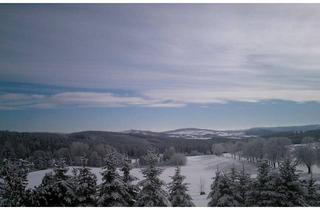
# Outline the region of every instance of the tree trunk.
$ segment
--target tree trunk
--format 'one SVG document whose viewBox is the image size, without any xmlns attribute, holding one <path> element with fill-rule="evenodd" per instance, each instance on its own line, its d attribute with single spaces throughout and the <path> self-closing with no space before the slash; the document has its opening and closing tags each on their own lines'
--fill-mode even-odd
<svg viewBox="0 0 320 210">
<path fill-rule="evenodd" d="M 307 165 L 308 170 L 308 174 L 311 174 L 311 166 Z"/>
</svg>

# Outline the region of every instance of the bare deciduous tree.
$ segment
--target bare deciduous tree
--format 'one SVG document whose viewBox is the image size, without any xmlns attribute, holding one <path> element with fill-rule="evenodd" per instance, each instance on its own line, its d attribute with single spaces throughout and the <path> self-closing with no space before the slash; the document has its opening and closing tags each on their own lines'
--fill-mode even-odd
<svg viewBox="0 0 320 210">
<path fill-rule="evenodd" d="M 304 164 L 308 169 L 308 171 L 309 175 L 312 171 L 311 170 L 312 164 L 313 166 L 316 162 L 316 151 L 311 144 L 305 144 L 307 145 L 300 146 L 295 149 L 296 157 L 298 161 Z"/>
</svg>

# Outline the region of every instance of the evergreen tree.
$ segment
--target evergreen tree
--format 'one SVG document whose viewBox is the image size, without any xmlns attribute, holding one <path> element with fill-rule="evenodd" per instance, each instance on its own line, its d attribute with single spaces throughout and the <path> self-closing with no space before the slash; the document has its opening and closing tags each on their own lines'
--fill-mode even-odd
<svg viewBox="0 0 320 210">
<path fill-rule="evenodd" d="M 139 186 L 143 187 L 137 196 L 137 200 L 135 204 L 135 206 L 139 206 L 141 207 L 145 206 L 152 207 L 161 207 L 170 206 L 171 204 L 167 197 L 168 197 L 167 193 L 162 189 L 164 182 L 159 179 L 159 176 L 162 171 L 156 167 L 157 158 L 154 152 L 152 151 L 148 151 L 146 156 L 145 159 L 148 164 L 146 168 L 142 170 L 143 176 L 144 174 L 145 179 L 139 182 Z"/>
<path fill-rule="evenodd" d="M 259 163 L 258 170 L 257 178 L 256 179 L 253 183 L 251 187 L 251 191 L 249 192 L 248 201 L 247 199 L 248 206 L 259 206 L 263 207 L 270 206 L 278 206 L 279 197 L 282 197 L 275 190 L 279 179 L 277 175 L 275 174 L 271 174 L 270 169 L 270 167 L 267 161 L 264 160 Z"/>
<path fill-rule="evenodd" d="M 248 175 L 245 171 L 244 164 L 241 171 L 240 171 L 238 179 L 239 179 L 239 182 L 236 188 L 236 192 L 237 191 L 239 196 L 238 197 L 238 201 L 240 206 L 245 206 L 247 205 L 248 193 L 250 189 L 251 180 L 249 174 Z"/>
<path fill-rule="evenodd" d="M 278 206 L 285 206 L 289 207 L 298 206 L 305 206 L 306 204 L 304 197 L 303 190 L 300 182 L 296 173 L 296 168 L 295 164 L 290 161 L 289 159 L 285 159 L 280 165 L 279 167 L 280 175 L 280 183 L 277 184 L 277 189 L 276 187 L 275 191 L 281 194 L 281 199 L 279 199 L 279 203 Z"/>
<path fill-rule="evenodd" d="M 239 206 L 239 204 L 234 198 L 234 194 L 233 194 L 231 186 L 230 187 L 231 182 L 230 178 L 225 174 L 223 174 L 219 171 L 217 171 L 215 176 L 214 181 L 211 186 L 211 191 L 208 196 L 207 199 L 211 199 L 210 200 L 208 204 L 209 207 L 226 207 Z"/>
<path fill-rule="evenodd" d="M 77 206 L 77 200 L 75 192 L 75 185 L 72 178 L 66 174 L 68 170 L 65 163 L 64 158 L 55 163 L 54 165 L 53 173 L 49 173 L 45 175 L 40 186 L 36 187 L 33 200 L 34 200 L 33 205 L 36 206 L 55 206 L 59 207 L 68 206 Z"/>
<path fill-rule="evenodd" d="M 229 177 L 230 183 L 229 183 L 232 194 L 229 194 L 233 197 L 234 203 L 234 205 L 239 206 L 240 206 L 240 200 L 242 200 L 241 195 L 239 190 L 240 186 L 239 179 L 239 173 L 234 166 L 233 166 L 230 171 L 227 175 Z"/>
<path fill-rule="evenodd" d="M 28 191 L 26 191 L 27 181 L 27 175 L 29 171 L 29 162 L 22 160 L 9 160 L 5 159 L 0 173 L 3 181 L 2 186 L 1 204 L 2 206 L 13 207 L 26 206 L 28 202 Z"/>
<path fill-rule="evenodd" d="M 183 181 L 185 178 L 185 176 L 182 176 L 180 173 L 180 168 L 181 167 L 177 166 L 175 174 L 172 178 L 172 182 L 169 185 L 169 199 L 173 207 L 190 207 L 194 206 L 192 199 L 188 193 L 187 194 L 188 189 L 187 186 L 188 184 L 187 183 L 183 183 Z"/>
<path fill-rule="evenodd" d="M 232 166 L 228 175 L 230 179 L 231 182 L 236 182 L 238 178 L 239 175 L 234 165 L 233 164 L 233 168 Z"/>
<path fill-rule="evenodd" d="M 4 198 L 3 198 L 5 190 L 4 192 L 4 181 L 2 172 L 3 170 L 3 166 L 1 165 L 3 165 L 1 162 L 0 167 L 0 207 L 3 206 L 4 206 Z"/>
<path fill-rule="evenodd" d="M 98 188 L 98 198 L 97 205 L 99 206 L 118 207 L 125 206 L 129 206 L 128 200 L 131 200 L 132 198 L 126 185 L 121 177 L 116 170 L 117 163 L 117 159 L 114 153 L 115 152 L 109 152 L 106 156 L 105 160 L 106 164 L 102 173 L 102 178 L 103 182 L 102 183 Z"/>
<path fill-rule="evenodd" d="M 0 207 L 3 206 L 4 206 L 4 201 L 3 197 L 4 191 L 4 181 L 1 177 L 0 175 Z"/>
<path fill-rule="evenodd" d="M 123 161 L 123 166 L 121 169 L 123 173 L 123 180 L 128 189 L 128 191 L 131 196 L 127 198 L 127 203 L 128 201 L 129 206 L 133 206 L 135 204 L 137 195 L 139 191 L 139 188 L 135 185 L 132 184 L 132 181 L 136 180 L 136 178 L 130 174 L 130 171 L 132 168 L 129 158 L 126 156 Z"/>
<path fill-rule="evenodd" d="M 78 200 L 79 206 L 94 206 L 95 202 L 95 196 L 97 185 L 97 177 L 92 173 L 90 168 L 86 167 L 87 163 L 88 160 L 82 156 L 81 160 L 82 164 L 82 168 L 76 168 L 74 174 L 75 172 L 74 182 L 75 180 L 75 190 L 76 196 Z"/>
<path fill-rule="evenodd" d="M 219 187 L 221 184 L 221 176 L 222 176 L 220 171 L 218 170 L 217 170 L 214 178 L 212 179 L 214 180 L 212 184 L 211 185 L 211 191 L 208 196 L 207 199 L 211 199 L 210 200 L 208 204 L 209 207 L 213 207 L 218 206 L 218 203 L 221 196 L 220 187 Z"/>
<path fill-rule="evenodd" d="M 319 206 L 320 204 L 320 194 L 318 192 L 318 187 L 315 183 L 315 181 L 311 175 L 310 179 L 308 180 L 306 188 L 305 199 L 308 205 L 311 206 Z"/>
</svg>

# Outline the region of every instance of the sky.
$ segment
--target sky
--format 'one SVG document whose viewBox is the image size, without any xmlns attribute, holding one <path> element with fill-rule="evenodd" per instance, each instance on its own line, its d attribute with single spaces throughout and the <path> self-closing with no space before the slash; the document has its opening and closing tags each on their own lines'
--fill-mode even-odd
<svg viewBox="0 0 320 210">
<path fill-rule="evenodd" d="M 316 4 L 0 4 L 0 130 L 66 132 L 86 130 L 102 130 L 119 131 L 133 129 L 160 131 L 188 127 L 216 129 L 239 129 L 253 127 L 316 124 L 320 122 L 320 5 Z"/>
</svg>

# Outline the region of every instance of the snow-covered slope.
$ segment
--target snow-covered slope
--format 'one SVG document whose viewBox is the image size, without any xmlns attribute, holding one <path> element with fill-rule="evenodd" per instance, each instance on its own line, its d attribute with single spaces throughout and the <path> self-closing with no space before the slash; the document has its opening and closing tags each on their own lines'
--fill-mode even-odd
<svg viewBox="0 0 320 210">
<path fill-rule="evenodd" d="M 138 130 L 130 129 L 132 130 L 128 130 L 121 132 L 123 133 L 130 134 L 145 135 L 154 136 L 159 135 L 159 133 L 146 130 Z"/>
<path fill-rule="evenodd" d="M 181 172 L 186 178 L 185 182 L 190 184 L 188 186 L 190 196 L 191 196 L 196 206 L 207 206 L 208 201 L 207 196 L 210 191 L 210 186 L 212 182 L 212 177 L 216 176 L 215 175 L 216 168 L 222 169 L 228 171 L 233 166 L 239 169 L 242 167 L 242 162 L 231 158 L 219 157 L 212 155 L 207 156 L 197 156 L 187 157 L 187 164 L 181 167 Z M 52 171 L 51 169 L 32 172 L 28 175 L 28 188 L 33 188 L 39 185 L 45 174 Z M 160 179 L 164 181 L 167 184 L 172 181 L 170 177 L 174 175 L 175 167 L 162 167 L 163 171 L 160 176 Z M 131 174 L 138 179 L 133 183 L 136 183 L 144 178 L 140 168 L 135 168 L 131 170 Z M 92 168 L 92 172 L 97 176 L 97 182 L 99 185 L 102 181 L 101 171 L 102 172 L 101 168 Z M 248 162 L 244 162 L 246 169 L 248 173 L 255 174 L 256 169 L 254 165 Z M 200 180 L 202 180 L 204 187 L 205 195 L 200 195 Z M 71 170 L 69 170 L 68 174 L 71 175 Z M 167 189 L 164 185 L 164 190 L 168 190 Z"/>
<path fill-rule="evenodd" d="M 228 138 L 239 139 L 251 136 L 246 135 L 244 131 L 221 131 L 205 129 L 191 128 L 187 128 L 183 129 L 179 129 L 170 131 L 166 131 L 162 133 L 165 134 L 171 137 L 181 138 L 190 139 L 211 139 L 215 137 L 223 137 Z"/>
<path fill-rule="evenodd" d="M 268 134 L 272 134 L 284 132 L 288 132 L 299 133 L 303 132 L 310 131 L 320 130 L 320 125 L 305 125 L 303 126 L 298 126 L 276 127 L 259 127 L 241 130 L 213 130 L 209 129 L 189 128 L 185 128 L 167 131 L 161 132 L 156 132 L 140 130 L 134 130 L 124 131 L 124 133 L 131 134 L 149 136 L 159 136 L 163 135 L 169 137 L 175 138 L 194 139 L 211 139 L 216 137 L 220 137 L 234 139 L 240 139 L 252 137 L 263 136 Z"/>
<path fill-rule="evenodd" d="M 206 199 L 208 194 L 210 191 L 210 186 L 213 180 L 212 179 L 215 175 L 215 173 L 218 168 L 223 171 L 229 171 L 233 167 L 237 168 L 238 170 L 242 169 L 244 163 L 245 170 L 254 177 L 256 173 L 256 166 L 249 162 L 245 161 L 241 161 L 230 158 L 230 155 L 225 154 L 227 155 L 219 157 L 214 155 L 196 156 L 191 156 L 187 157 L 187 164 L 181 167 L 181 171 L 182 175 L 186 176 L 185 182 L 190 184 L 188 186 L 189 192 L 196 206 L 202 207 L 207 206 L 208 200 Z M 53 171 L 50 169 L 45 169 L 47 170 L 36 171 L 29 173 L 28 178 L 28 188 L 33 188 L 36 186 L 40 185 L 42 180 L 46 173 Z M 165 183 L 169 183 L 172 179 L 170 177 L 174 175 L 175 167 L 164 167 L 160 177 Z M 131 170 L 131 174 L 137 178 L 136 183 L 144 178 L 139 168 L 135 168 Z M 93 173 L 97 176 L 97 182 L 99 185 L 102 181 L 102 177 L 101 175 L 102 169 L 100 168 L 91 168 Z M 309 178 L 309 176 L 307 173 L 307 167 L 298 165 L 298 170 Z M 319 177 L 320 168 L 316 166 L 313 166 L 314 177 Z M 200 180 L 203 180 L 205 195 L 200 195 Z M 72 170 L 69 170 L 68 174 L 72 176 Z M 165 190 L 168 189 L 164 187 Z"/>
</svg>

